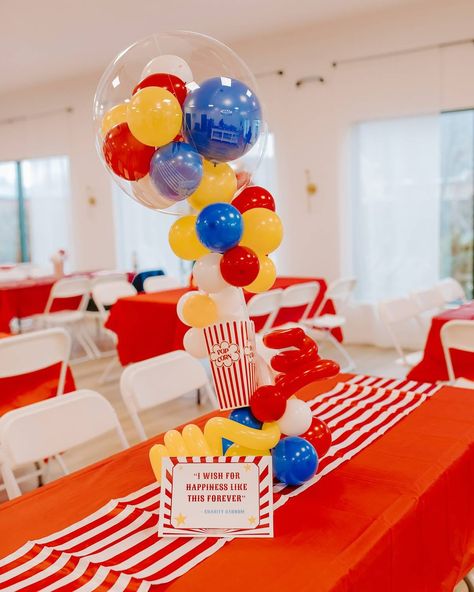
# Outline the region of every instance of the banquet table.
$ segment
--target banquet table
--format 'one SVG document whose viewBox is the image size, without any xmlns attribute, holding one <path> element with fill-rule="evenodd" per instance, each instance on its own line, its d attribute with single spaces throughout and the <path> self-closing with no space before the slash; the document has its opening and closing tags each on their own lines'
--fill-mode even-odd
<svg viewBox="0 0 474 592">
<path fill-rule="evenodd" d="M 42 313 L 45 309 L 52 286 L 59 279 L 53 275 L 36 278 L 32 278 L 0 283 L 0 331 L 4 332 L 8 332 L 10 327 L 10 323 L 13 318 L 21 319 L 30 316 Z M 78 297 L 62 298 L 55 299 L 51 311 L 76 309 L 80 301 Z M 78 275 L 91 277 L 100 272 L 95 271 L 72 274 L 64 277 L 73 277 Z M 129 274 L 129 281 L 132 280 L 133 274 Z"/>
<path fill-rule="evenodd" d="M 147 452 L 152 444 L 163 440 L 156 437 L 0 506 L 0 532 L 9 534 L 0 538 L 0 557 L 5 557 L 30 541 L 47 536 L 80 521 L 77 532 L 80 551 L 77 556 L 66 553 L 49 555 L 45 546 L 39 555 L 40 546 L 27 545 L 32 558 L 25 564 L 24 549 L 0 561 L 0 585 L 13 585 L 12 590 L 71 590 L 85 584 L 87 590 L 199 591 L 220 589 L 224 577 L 226 592 L 267 592 L 278 590 L 300 592 L 379 592 L 386 589 L 395 592 L 452 592 L 454 586 L 474 565 L 474 513 L 472 502 L 474 479 L 474 405 L 471 391 L 444 386 L 377 439 L 302 493 L 290 499 L 275 512 L 275 539 L 234 539 L 175 579 L 159 585 L 150 585 L 108 568 L 114 562 L 104 552 L 101 568 L 93 561 L 86 572 L 80 564 L 87 544 L 95 554 L 101 547 L 101 537 L 111 536 L 112 526 L 104 531 L 99 519 L 92 523 L 88 541 L 86 517 L 111 500 L 118 500 L 112 522 L 128 507 L 133 513 L 143 506 L 142 514 L 153 523 L 151 499 L 146 496 L 131 498 L 129 494 L 154 482 Z M 330 389 L 338 381 L 355 379 L 347 374 L 334 379 L 306 387 L 297 395 L 306 400 Z M 123 552 L 117 556 L 125 572 L 132 563 L 126 559 L 127 537 L 123 534 L 117 544 Z M 82 573 L 74 587 L 50 587 L 61 578 L 75 577 L 76 570 Z M 386 384 L 390 380 L 361 377 L 373 384 Z M 23 570 L 33 573 L 33 580 L 21 581 Z M 151 543 L 147 541 L 140 551 L 146 558 Z M 66 548 L 67 535 L 60 536 L 59 543 Z M 201 426 L 208 416 L 195 421 Z M 136 536 L 130 525 L 128 536 Z M 412 384 L 415 393 L 422 388 Z"/>
<path fill-rule="evenodd" d="M 105 327 L 116 333 L 118 337 L 117 351 L 122 365 L 136 362 L 178 349 L 183 349 L 183 337 L 188 328 L 177 318 L 176 307 L 177 303 L 181 296 L 187 292 L 189 288 L 178 289 L 138 295 L 119 299 L 112 307 Z M 326 283 L 323 279 L 317 278 L 280 277 L 275 281 L 274 288 L 285 288 L 291 285 L 315 280 L 321 287 L 310 312 L 313 316 L 323 300 L 327 287 Z M 274 325 L 280 325 L 286 322 L 299 320 L 304 312 L 305 306 L 292 309 L 282 309 L 277 316 Z M 332 301 L 327 301 L 321 313 L 335 313 Z M 255 320 L 257 330 L 263 325 L 265 318 L 260 317 Z M 334 333 L 337 339 L 342 340 L 342 332 L 338 328 Z M 253 294 L 244 293 L 247 302 Z"/>
<path fill-rule="evenodd" d="M 443 351 L 440 334 L 441 328 L 446 322 L 453 320 L 474 320 L 474 301 L 453 309 L 447 310 L 440 314 L 433 317 L 425 346 L 423 358 L 418 364 L 411 369 L 407 376 L 408 379 L 434 382 L 442 380 L 448 380 L 448 374 Z M 456 377 L 462 377 L 473 380 L 474 378 L 474 355 L 468 352 L 464 352 L 457 350 L 451 350 L 451 356 Z"/>
</svg>

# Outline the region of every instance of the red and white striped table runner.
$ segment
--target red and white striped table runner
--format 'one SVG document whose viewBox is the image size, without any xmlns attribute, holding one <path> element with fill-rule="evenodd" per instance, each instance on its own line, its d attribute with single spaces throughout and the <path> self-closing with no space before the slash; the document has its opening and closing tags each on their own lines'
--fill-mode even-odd
<svg viewBox="0 0 474 592">
<path fill-rule="evenodd" d="M 156 482 L 122 499 L 113 500 L 93 514 L 61 531 L 39 540 L 28 542 L 15 552 L 0 561 L 0 589 L 15 592 L 73 590 L 80 592 L 125 591 L 147 592 L 180 576 L 222 547 L 230 539 L 196 538 L 159 538 L 157 534 L 160 487 Z M 376 378 L 368 376 L 357 376 L 346 382 L 337 384 L 330 392 L 319 395 L 309 402 L 314 415 L 324 420 L 332 430 L 333 444 L 325 457 L 321 460 L 317 475 L 299 488 L 290 488 L 278 483 L 274 487 L 274 506 L 275 510 L 362 450 L 434 394 L 440 388 L 432 384 Z"/>
</svg>

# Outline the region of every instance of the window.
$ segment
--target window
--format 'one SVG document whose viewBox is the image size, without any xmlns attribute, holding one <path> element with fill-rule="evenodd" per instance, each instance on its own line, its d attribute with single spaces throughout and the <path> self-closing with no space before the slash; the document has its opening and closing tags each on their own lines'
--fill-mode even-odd
<svg viewBox="0 0 474 592">
<path fill-rule="evenodd" d="M 471 294 L 473 269 L 472 262 L 473 212 L 474 122 L 473 111 L 450 113 L 365 122 L 354 125 L 352 137 L 351 219 L 353 268 L 358 281 L 357 297 L 362 300 L 376 301 L 386 298 L 408 295 L 411 291 L 432 286 L 440 277 L 455 276 Z"/>
<path fill-rule="evenodd" d="M 70 198 L 69 159 L 64 156 L 5 162 L 0 162 L 0 263 L 30 262 L 39 266 L 49 266 L 51 255 L 59 249 L 65 249 L 69 253 L 70 221 Z"/>
</svg>

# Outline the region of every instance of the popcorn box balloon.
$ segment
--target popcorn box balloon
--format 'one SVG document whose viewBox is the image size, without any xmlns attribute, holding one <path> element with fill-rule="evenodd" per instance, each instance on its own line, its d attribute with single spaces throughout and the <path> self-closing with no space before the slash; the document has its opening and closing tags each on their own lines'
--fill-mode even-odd
<svg viewBox="0 0 474 592">
<path fill-rule="evenodd" d="M 216 392 L 220 408 L 224 410 L 248 406 L 250 398 L 256 387 L 256 360 L 255 331 L 253 321 L 241 320 L 218 323 L 205 328 L 204 333 Z"/>
</svg>

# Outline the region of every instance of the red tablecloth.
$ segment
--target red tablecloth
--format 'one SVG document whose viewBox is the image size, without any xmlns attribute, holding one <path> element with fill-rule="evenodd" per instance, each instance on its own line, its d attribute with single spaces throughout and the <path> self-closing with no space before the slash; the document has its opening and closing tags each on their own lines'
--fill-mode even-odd
<svg viewBox="0 0 474 592">
<path fill-rule="evenodd" d="M 469 303 L 458 308 L 446 311 L 434 317 L 433 317 L 425 346 L 423 358 L 421 362 L 411 369 L 406 378 L 414 380 L 435 382 L 441 380 L 448 380 L 448 374 L 441 342 L 440 331 L 442 326 L 447 322 L 451 320 L 474 320 L 474 303 Z M 468 353 L 455 350 L 451 350 L 451 355 L 456 376 L 474 380 L 474 354 Z"/>
<path fill-rule="evenodd" d="M 113 305 L 106 326 L 118 335 L 118 352 L 121 363 L 124 365 L 153 357 L 183 347 L 183 337 L 188 328 L 178 318 L 176 312 L 176 306 L 180 297 L 187 292 L 189 288 L 184 288 L 122 298 Z M 313 315 L 323 299 L 327 286 L 324 280 L 315 278 L 300 278 L 283 277 L 277 278 L 274 288 L 284 288 L 294 284 L 309 281 L 317 281 L 322 286 L 311 311 Z M 305 306 L 297 309 L 284 309 L 278 314 L 275 325 L 290 321 L 298 321 L 304 311 Z M 324 308 L 324 312 L 334 312 L 333 304 L 329 301 Z M 262 326 L 265 318 L 257 318 L 256 323 L 257 330 Z M 342 335 L 340 331 L 335 334 L 338 339 L 342 339 Z M 250 298 L 251 294 L 245 293 L 246 301 Z"/>
<path fill-rule="evenodd" d="M 279 509 L 275 516 L 275 538 L 266 540 L 236 539 L 176 580 L 159 588 L 175 592 L 214 590 L 219 579 L 225 578 L 225 592 L 272 592 L 276 590 L 298 592 L 379 592 L 383 590 L 398 592 L 449 592 L 474 564 L 474 511 L 472 503 L 474 480 L 474 400 L 471 391 L 444 387 L 441 391 L 352 459 Z M 153 478 L 148 459 L 148 449 L 157 437 L 50 484 L 43 488 L 0 506 L 0 532 L 9 534 L 0 538 L 0 557 L 10 553 L 28 541 L 49 535 L 89 515 L 111 499 L 124 496 L 152 482 Z M 299 395 L 307 400 L 336 382 L 330 380 L 323 386 L 314 384 Z"/>
</svg>

